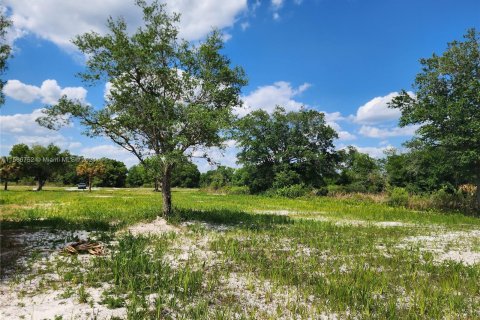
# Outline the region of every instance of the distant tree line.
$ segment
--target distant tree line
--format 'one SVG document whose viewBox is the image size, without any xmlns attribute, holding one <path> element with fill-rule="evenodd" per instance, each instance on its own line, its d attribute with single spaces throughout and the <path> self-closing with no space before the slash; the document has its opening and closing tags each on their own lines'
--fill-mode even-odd
<svg viewBox="0 0 480 320">
<path fill-rule="evenodd" d="M 48 182 L 61 185 L 75 185 L 81 182 L 91 182 L 90 186 L 107 187 L 125 187 L 128 170 L 123 162 L 106 158 L 102 158 L 95 160 L 73 155 L 67 150 L 62 151 L 60 147 L 51 144 L 45 147 L 40 145 L 27 146 L 26 144 L 16 144 L 12 148 L 8 156 L 2 156 L 0 163 L 0 178 L 4 184 L 4 189 L 6 190 L 8 181 L 25 184 L 36 183 L 38 191 L 42 190 L 45 184 Z M 92 174 L 94 168 L 88 163 L 97 164 L 96 173 Z"/>
</svg>

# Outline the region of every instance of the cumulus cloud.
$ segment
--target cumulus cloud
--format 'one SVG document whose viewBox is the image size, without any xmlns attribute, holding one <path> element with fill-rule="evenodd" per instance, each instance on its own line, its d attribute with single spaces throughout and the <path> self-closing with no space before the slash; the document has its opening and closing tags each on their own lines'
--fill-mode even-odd
<svg viewBox="0 0 480 320">
<path fill-rule="evenodd" d="M 65 95 L 72 99 L 80 100 L 81 102 L 85 102 L 87 90 L 82 87 L 69 87 L 61 88 L 55 80 L 48 79 L 44 81 L 40 87 L 32 85 L 25 84 L 18 80 L 8 80 L 4 87 L 4 91 L 5 95 L 13 99 L 27 103 L 31 103 L 38 100 L 47 104 L 55 104 L 61 96 Z"/>
<path fill-rule="evenodd" d="M 72 49 L 71 39 L 75 36 L 87 32 L 94 31 L 101 34 L 106 32 L 106 21 L 109 16 L 116 17 L 123 16 L 133 31 L 141 24 L 141 11 L 135 7 L 133 1 L 105 0 L 101 1 L 91 0 L 75 1 L 53 0 L 4 0 L 4 5 L 10 9 L 12 20 L 19 36 L 29 33 L 50 41 L 66 49 Z M 231 0 L 227 1 L 215 0 L 194 1 L 190 0 L 175 0 L 166 2 L 168 11 L 181 13 L 180 35 L 188 40 L 197 40 L 202 38 L 215 27 L 221 29 L 234 25 L 239 15 L 247 9 L 247 0 Z"/>
<path fill-rule="evenodd" d="M 338 121 L 342 121 L 347 120 L 346 118 L 342 116 L 340 112 L 336 112 L 330 113 L 322 111 L 325 115 L 326 124 L 333 128 L 337 133 L 338 135 L 338 140 L 341 141 L 346 141 L 355 140 L 357 139 L 356 135 L 353 134 L 345 130 L 344 131 L 338 122 Z"/>
<path fill-rule="evenodd" d="M 398 96 L 398 92 L 392 92 L 385 96 L 376 97 L 359 107 L 356 114 L 353 118 L 354 122 L 361 124 L 372 124 L 384 122 L 389 122 L 398 120 L 401 116 L 401 112 L 397 109 L 388 108 L 388 103 L 391 102 L 394 97 Z M 408 93 L 413 96 L 412 92 Z"/>
<path fill-rule="evenodd" d="M 304 104 L 294 99 L 295 97 L 299 95 L 310 87 L 310 84 L 305 83 L 296 88 L 294 88 L 289 82 L 279 81 L 273 84 L 259 87 L 248 95 L 241 97 L 245 105 L 241 108 L 236 109 L 236 113 L 242 116 L 254 110 L 262 109 L 268 112 L 272 112 L 277 105 L 283 107 L 288 111 L 298 111 Z"/>
<path fill-rule="evenodd" d="M 249 22 L 243 22 L 242 24 L 241 22 L 241 26 L 240 24 L 242 30 L 244 31 L 248 28 L 249 28 L 250 25 Z"/>
<path fill-rule="evenodd" d="M 369 155 L 374 158 L 384 158 L 385 156 L 385 151 L 393 148 L 394 147 L 390 145 L 378 147 L 362 147 L 354 145 L 353 145 L 359 152 L 368 154 Z"/>
<path fill-rule="evenodd" d="M 98 145 L 90 147 L 81 148 L 80 153 L 81 155 L 87 158 L 92 158 L 96 159 L 104 157 L 124 162 L 127 167 L 131 167 L 131 166 L 139 163 L 138 159 L 134 155 L 128 151 L 118 146 L 111 144 L 101 144 L 103 145 Z"/>
<path fill-rule="evenodd" d="M 347 141 L 356 140 L 357 138 L 357 136 L 347 131 L 343 130 L 339 130 L 337 131 L 338 135 L 338 140 L 343 141 Z"/>
<path fill-rule="evenodd" d="M 384 139 L 390 137 L 409 136 L 413 136 L 419 127 L 418 125 L 412 125 L 404 127 L 384 128 L 380 128 L 372 126 L 362 125 L 359 131 L 360 134 L 367 137 Z"/>
<path fill-rule="evenodd" d="M 76 148 L 82 145 L 79 143 L 67 138 L 57 131 L 53 131 L 39 125 L 35 120 L 39 117 L 43 115 L 42 110 L 44 109 L 36 109 L 31 113 L 24 114 L 4 115 L 0 115 L 0 123 L 2 135 L 2 144 L 7 143 L 13 144 L 20 143 L 24 143 L 28 145 L 36 144 L 45 145 L 52 143 L 64 148 Z M 2 150 L 2 152 L 8 153 L 8 150 Z"/>
<path fill-rule="evenodd" d="M 272 0 L 271 2 L 273 7 L 276 8 L 280 8 L 283 4 L 283 0 Z"/>
</svg>

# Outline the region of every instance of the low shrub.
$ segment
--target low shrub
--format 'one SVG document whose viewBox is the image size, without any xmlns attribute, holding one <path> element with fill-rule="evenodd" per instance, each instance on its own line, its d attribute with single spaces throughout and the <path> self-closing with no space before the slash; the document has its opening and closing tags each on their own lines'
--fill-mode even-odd
<svg viewBox="0 0 480 320">
<path fill-rule="evenodd" d="M 225 194 L 238 195 L 246 195 L 250 194 L 250 191 L 248 187 L 246 186 L 229 186 L 222 189 L 227 193 Z"/>
<path fill-rule="evenodd" d="M 329 193 L 329 189 L 326 187 L 319 187 L 321 188 L 313 189 L 311 193 L 311 194 L 315 196 L 327 196 Z"/>
<path fill-rule="evenodd" d="M 397 187 L 393 188 L 389 195 L 389 197 L 387 201 L 388 204 L 394 206 L 404 206 L 404 207 L 408 206 L 409 202 L 409 194 L 407 190 L 404 188 Z"/>
<path fill-rule="evenodd" d="M 442 188 L 436 192 L 432 193 L 431 197 L 432 206 L 438 209 L 445 210 L 459 210 L 465 212 L 476 212 L 475 203 L 475 196 L 471 194 L 466 193 L 461 190 L 452 191 L 446 188 Z"/>
<path fill-rule="evenodd" d="M 271 190 L 266 194 L 277 196 L 291 198 L 296 198 L 304 196 L 309 192 L 309 189 L 303 184 L 293 184 L 295 185 L 288 186 L 281 188 Z"/>
</svg>

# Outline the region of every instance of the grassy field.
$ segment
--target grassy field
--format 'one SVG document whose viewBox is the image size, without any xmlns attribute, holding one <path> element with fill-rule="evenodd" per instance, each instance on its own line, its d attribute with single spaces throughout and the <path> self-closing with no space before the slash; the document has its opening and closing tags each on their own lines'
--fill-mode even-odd
<svg viewBox="0 0 480 320">
<path fill-rule="evenodd" d="M 240 319 L 473 319 L 480 318 L 480 219 L 461 215 L 430 212 L 416 212 L 375 202 L 364 197 L 345 199 L 325 197 L 290 199 L 240 195 L 216 195 L 193 190 L 174 190 L 173 197 L 176 215 L 167 222 L 156 218 L 160 211 L 161 194 L 145 189 L 104 189 L 87 192 L 68 191 L 63 188 L 49 188 L 39 193 L 25 187 L 13 187 L 11 191 L 1 193 L 2 274 L 0 318 L 17 319 Z M 101 256 L 63 254 L 60 248 L 79 237 L 87 237 L 105 245 L 105 254 Z"/>
</svg>

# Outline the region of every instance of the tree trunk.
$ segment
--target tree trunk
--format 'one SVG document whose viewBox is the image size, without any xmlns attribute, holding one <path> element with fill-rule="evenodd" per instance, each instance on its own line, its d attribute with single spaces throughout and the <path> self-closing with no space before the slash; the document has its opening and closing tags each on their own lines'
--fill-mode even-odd
<svg viewBox="0 0 480 320">
<path fill-rule="evenodd" d="M 36 192 L 37 191 L 41 191 L 43 187 L 45 182 L 43 181 L 41 180 L 43 179 L 38 179 L 38 183 Z"/>
<path fill-rule="evenodd" d="M 171 175 L 173 166 L 170 164 L 165 164 L 163 177 L 162 178 L 162 188 L 163 210 L 163 215 L 164 217 L 168 217 L 172 214 L 171 187 Z"/>
<path fill-rule="evenodd" d="M 91 187 L 92 183 L 91 180 L 92 182 L 91 176 L 88 177 L 89 187 L 89 192 L 91 192 Z"/>
<path fill-rule="evenodd" d="M 5 180 L 4 185 L 4 190 L 7 191 L 8 189 L 8 180 Z"/>
<path fill-rule="evenodd" d="M 480 177 L 477 178 L 476 189 L 476 208 L 480 209 Z"/>
<path fill-rule="evenodd" d="M 159 178 L 157 177 L 155 177 L 154 182 L 154 192 L 159 192 Z"/>
</svg>

